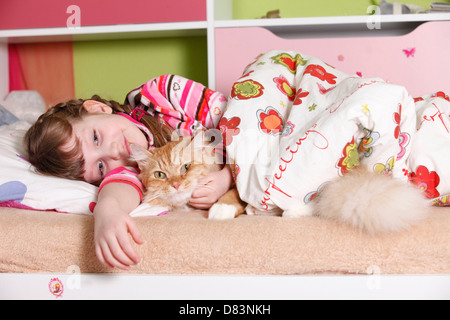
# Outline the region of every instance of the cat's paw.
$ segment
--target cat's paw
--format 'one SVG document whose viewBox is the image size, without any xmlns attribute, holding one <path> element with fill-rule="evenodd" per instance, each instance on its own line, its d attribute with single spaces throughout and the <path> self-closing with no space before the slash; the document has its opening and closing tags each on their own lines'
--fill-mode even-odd
<svg viewBox="0 0 450 320">
<path fill-rule="evenodd" d="M 294 218 L 306 216 L 311 216 L 313 215 L 313 211 L 311 207 L 312 206 L 301 204 L 296 207 L 283 211 L 283 212 L 282 216 L 288 218 Z"/>
<path fill-rule="evenodd" d="M 249 215 L 256 215 L 264 213 L 253 206 L 249 204 L 248 204 L 245 209 L 246 214 Z"/>
<path fill-rule="evenodd" d="M 235 206 L 222 203 L 215 203 L 209 210 L 208 218 L 214 220 L 222 220 L 231 219 L 235 218 L 235 217 L 237 210 Z"/>
</svg>

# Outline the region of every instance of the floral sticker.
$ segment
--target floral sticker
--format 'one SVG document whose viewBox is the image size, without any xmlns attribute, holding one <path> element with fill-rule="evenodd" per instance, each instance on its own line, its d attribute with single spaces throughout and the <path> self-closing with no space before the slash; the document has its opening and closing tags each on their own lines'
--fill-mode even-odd
<svg viewBox="0 0 450 320">
<path fill-rule="evenodd" d="M 259 97 L 263 95 L 264 89 L 263 85 L 256 81 L 252 80 L 243 80 L 245 81 L 233 83 L 234 84 L 231 91 L 231 96 L 232 98 L 236 98 L 240 100 L 246 100 Z"/>
</svg>

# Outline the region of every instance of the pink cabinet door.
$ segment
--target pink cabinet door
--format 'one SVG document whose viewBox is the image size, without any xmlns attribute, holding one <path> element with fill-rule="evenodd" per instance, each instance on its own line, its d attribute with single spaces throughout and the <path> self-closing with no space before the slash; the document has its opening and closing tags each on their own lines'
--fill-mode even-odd
<svg viewBox="0 0 450 320">
<path fill-rule="evenodd" d="M 448 76 L 450 72 L 450 42 L 445 40 L 450 38 L 450 21 L 423 23 L 412 32 L 402 36 L 313 39 L 286 39 L 278 37 L 266 29 L 257 27 L 239 28 L 220 28 L 215 30 L 216 90 L 229 94 L 232 84 L 241 76 L 246 65 L 259 54 L 271 50 L 291 50 L 318 57 L 332 66 L 349 74 L 355 74 L 365 77 L 379 77 L 389 82 L 405 86 L 410 93 L 414 96 L 434 93 L 441 90 L 450 95 L 450 82 Z"/>
<path fill-rule="evenodd" d="M 91 26 L 106 25 L 175 22 L 196 21 L 206 21 L 206 0 L 109 0 L 0 0 L 0 29 L 19 29 L 76 26 Z"/>
</svg>

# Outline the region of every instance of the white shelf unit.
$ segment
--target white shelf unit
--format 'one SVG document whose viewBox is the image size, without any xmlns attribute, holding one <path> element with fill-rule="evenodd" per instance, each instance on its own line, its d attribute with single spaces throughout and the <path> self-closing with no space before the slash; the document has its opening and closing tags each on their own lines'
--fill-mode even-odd
<svg viewBox="0 0 450 320">
<path fill-rule="evenodd" d="M 232 0 L 207 0 L 207 16 L 206 21 L 117 25 L 50 28 L 0 30 L 0 72 L 1 76 L 0 87 L 0 100 L 7 94 L 9 85 L 8 74 L 8 60 L 7 43 L 21 43 L 59 41 L 90 41 L 120 39 L 207 35 L 208 77 L 209 81 L 208 87 L 215 89 L 215 29 L 222 28 L 264 27 L 281 37 L 290 38 L 310 38 L 395 35 L 404 34 L 411 31 L 420 24 L 429 21 L 435 21 L 450 20 L 450 14 L 445 13 L 398 15 L 379 15 L 291 18 L 268 19 L 232 20 Z M 371 29 L 371 24 L 376 27 Z"/>
<path fill-rule="evenodd" d="M 207 0 L 207 21 L 165 23 L 115 25 L 73 28 L 46 28 L 34 29 L 0 30 L 0 100 L 7 94 L 9 86 L 8 65 L 8 43 L 26 43 L 42 41 L 90 41 L 132 38 L 146 38 L 180 36 L 206 35 L 208 43 L 208 74 L 210 87 L 215 88 L 215 29 L 223 28 L 264 27 L 283 37 L 307 37 L 372 36 L 392 35 L 410 31 L 423 22 L 450 20 L 450 14 L 390 15 L 373 17 L 368 16 L 293 18 L 241 20 L 232 20 L 231 0 Z M 381 276 L 375 279 L 377 285 L 374 290 L 371 276 L 298 276 L 290 277 L 220 276 L 215 277 L 201 276 L 167 276 L 149 275 L 145 276 L 127 275 L 81 275 L 80 279 L 82 286 L 80 290 L 66 291 L 67 298 L 84 298 L 88 296 L 107 298 L 104 294 L 109 293 L 111 298 L 122 298 L 112 293 L 122 292 L 107 286 L 111 282 L 98 281 L 99 277 L 107 277 L 114 280 L 113 284 L 123 288 L 129 288 L 130 281 L 147 284 L 146 288 L 154 288 L 158 291 L 146 292 L 144 296 L 134 295 L 138 298 L 173 298 L 173 293 L 180 292 L 179 299 L 229 298 L 231 293 L 236 294 L 234 287 L 227 285 L 251 284 L 239 295 L 233 297 L 246 299 L 313 298 L 374 298 L 449 299 L 448 287 L 449 279 L 448 275 L 438 276 Z M 10 288 L 28 288 L 25 298 L 35 298 L 50 297 L 47 289 L 50 275 L 46 274 L 0 274 L 1 285 Z M 166 288 L 199 288 L 193 296 L 191 291 L 172 290 L 161 295 L 159 290 Z M 23 291 L 10 290 L 7 295 L 0 298 L 24 297 Z M 212 283 L 223 289 L 223 296 L 219 291 L 212 296 L 207 294 Z M 381 29 L 368 29 L 367 24 L 375 17 L 380 24 Z M 274 296 L 272 292 L 289 292 L 283 296 Z M 311 294 L 312 288 L 321 288 L 323 291 L 315 291 Z M 36 285 L 38 291 L 32 291 Z M 70 275 L 59 275 L 66 278 Z"/>
<path fill-rule="evenodd" d="M 11 300 L 17 299 L 30 300 L 38 299 L 45 300 L 75 300 L 96 299 L 105 300 L 109 299 L 118 300 L 126 299 L 171 300 L 307 300 L 325 299 L 338 300 L 377 300 L 381 299 L 398 300 L 450 300 L 450 277 L 446 275 L 336 275 L 298 275 L 294 276 L 226 275 L 145 275 L 105 274 L 0 274 L 0 283 L 2 288 L 8 288 L 0 291 L 0 300 L 6 299 Z M 61 297 L 57 298 L 51 294 L 48 287 L 52 278 L 58 278 L 65 286 Z"/>
</svg>

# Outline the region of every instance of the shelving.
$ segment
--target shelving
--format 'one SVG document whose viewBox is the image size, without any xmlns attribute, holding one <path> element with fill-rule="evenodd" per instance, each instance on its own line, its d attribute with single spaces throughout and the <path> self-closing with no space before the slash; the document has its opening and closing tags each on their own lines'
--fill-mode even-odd
<svg viewBox="0 0 450 320">
<path fill-rule="evenodd" d="M 0 42 L 20 43 L 27 42 L 52 41 L 75 41 L 98 40 L 124 39 L 135 38 L 144 38 L 165 37 L 185 35 L 191 35 L 206 34 L 207 25 L 206 21 L 194 21 L 192 22 L 152 23 L 148 24 L 135 24 L 96 26 L 70 27 L 26 29 L 0 30 Z"/>
<path fill-rule="evenodd" d="M 70 27 L 19 29 L 0 30 L 0 42 L 21 42 L 52 41 L 71 40 L 75 41 L 94 40 L 119 39 L 130 37 L 143 37 L 176 36 L 183 34 L 189 35 L 197 30 L 205 35 L 208 29 L 237 27 L 264 27 L 278 34 L 292 34 L 294 30 L 299 31 L 313 29 L 318 29 L 311 35 L 299 35 L 306 37 L 315 38 L 319 32 L 326 33 L 334 33 L 337 26 L 340 32 L 355 33 L 364 32 L 375 35 L 401 33 L 405 30 L 409 30 L 421 23 L 429 21 L 437 21 L 450 20 L 450 14 L 446 13 L 430 14 L 392 15 L 366 16 L 315 17 L 295 18 L 263 19 L 237 20 L 229 19 L 225 20 L 209 18 L 205 21 L 171 22 L 163 23 L 146 23 L 113 25 Z"/>
<path fill-rule="evenodd" d="M 206 20 L 177 22 L 145 23 L 91 26 L 20 29 L 0 30 L 0 70 L 7 70 L 7 56 L 6 43 L 49 41 L 92 41 L 118 39 L 150 38 L 180 36 L 192 36 L 205 35 L 208 43 L 208 86 L 215 89 L 215 30 L 222 28 L 263 27 L 281 37 L 288 38 L 306 38 L 368 36 L 398 35 L 408 33 L 420 24 L 427 21 L 435 21 L 450 20 L 450 14 L 446 13 L 399 15 L 376 15 L 328 17 L 317 17 L 266 19 L 232 20 L 232 0 L 206 0 L 205 5 L 198 5 L 203 12 L 199 16 L 206 17 Z M 2 86 L 0 86 L 0 94 L 4 93 L 7 87 L 4 83 L 8 81 L 6 76 L 2 76 Z"/>
</svg>

